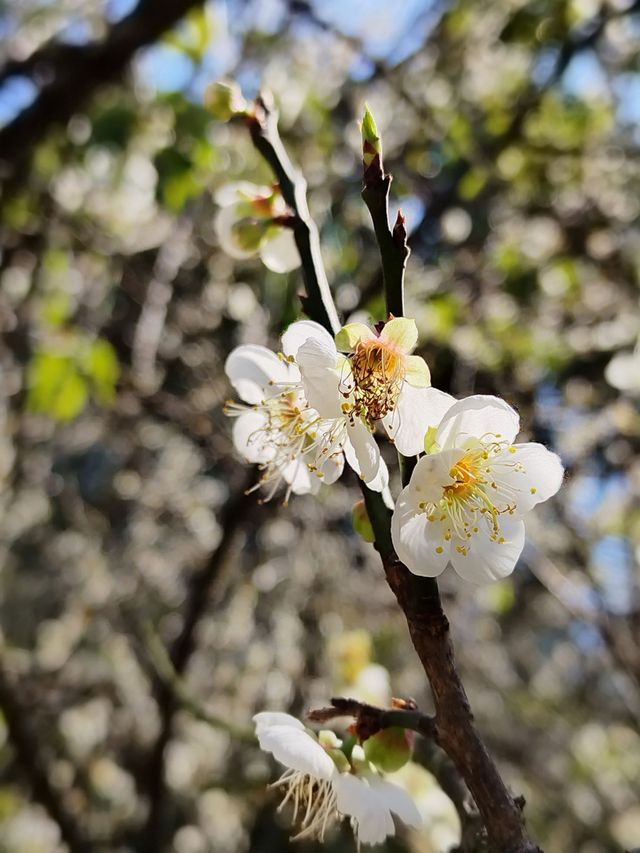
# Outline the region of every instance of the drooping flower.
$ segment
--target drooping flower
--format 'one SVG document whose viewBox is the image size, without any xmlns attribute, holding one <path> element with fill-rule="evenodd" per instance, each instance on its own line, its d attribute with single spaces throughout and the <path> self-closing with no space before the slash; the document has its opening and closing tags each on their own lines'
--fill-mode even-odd
<svg viewBox="0 0 640 853">
<path fill-rule="evenodd" d="M 292 230 L 284 224 L 290 218 L 290 212 L 278 189 L 245 182 L 239 182 L 222 187 L 216 194 L 216 202 L 221 206 L 213 223 L 222 249 L 234 258 L 243 259 L 259 255 L 264 264 L 274 272 L 286 273 L 301 265 Z"/>
<path fill-rule="evenodd" d="M 449 396 L 431 387 L 428 367 L 422 358 L 411 354 L 417 343 L 417 328 L 414 320 L 403 318 L 391 318 L 377 334 L 362 323 L 348 324 L 337 334 L 335 342 L 323 328 L 309 329 L 309 338 L 300 344 L 296 357 L 308 401 L 323 417 L 341 419 L 351 435 L 358 434 L 357 441 L 352 440 L 363 473 L 379 458 L 379 452 L 372 433 L 377 422 L 381 422 L 399 451 L 405 455 L 416 455 L 422 451 L 424 436 L 428 426 L 438 422 L 452 401 Z"/>
<path fill-rule="evenodd" d="M 310 838 L 323 840 L 326 830 L 344 817 L 349 817 L 358 842 L 372 844 L 381 843 L 386 837 L 396 833 L 392 813 L 410 826 L 421 826 L 420 816 L 414 804 L 406 792 L 379 776 L 364 760 L 360 747 L 353 747 L 358 757 L 350 760 L 340 748 L 341 743 L 332 732 L 321 732 L 317 737 L 298 720 L 287 714 L 275 712 L 263 712 L 255 715 L 256 733 L 261 749 L 272 754 L 287 769 L 272 787 L 284 787 L 285 795 L 280 808 L 292 800 L 294 811 L 293 822 L 300 818 L 300 830 L 294 839 Z"/>
<path fill-rule="evenodd" d="M 563 467 L 558 456 L 536 443 L 513 444 L 519 429 L 519 415 L 504 401 L 495 397 L 477 395 L 455 402 L 449 409 L 435 432 L 429 431 L 427 454 L 418 461 L 407 487 L 399 495 L 392 521 L 392 540 L 398 556 L 414 574 L 431 577 L 439 575 L 450 562 L 458 574 L 466 580 L 482 583 L 503 578 L 512 572 L 524 545 L 525 531 L 522 517 L 538 503 L 548 499 L 558 491 L 563 478 Z"/>
<path fill-rule="evenodd" d="M 323 423 L 317 412 L 308 406 L 301 390 L 299 373 L 295 365 L 264 347 L 256 345 L 243 345 L 234 349 L 226 360 L 225 371 L 231 383 L 244 403 L 227 403 L 225 410 L 227 414 L 236 418 L 233 430 L 233 441 L 236 449 L 249 463 L 257 463 L 262 469 L 261 484 L 268 487 L 267 499 L 271 498 L 282 483 L 286 485 L 285 503 L 291 492 L 297 494 L 316 493 L 322 483 L 333 483 L 342 473 L 344 462 L 341 445 L 331 439 L 331 425 Z"/>
</svg>

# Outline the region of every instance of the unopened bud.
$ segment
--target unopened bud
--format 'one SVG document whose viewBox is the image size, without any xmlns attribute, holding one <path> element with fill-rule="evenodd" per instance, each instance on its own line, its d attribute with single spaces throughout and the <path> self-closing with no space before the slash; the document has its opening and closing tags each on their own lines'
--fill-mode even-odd
<svg viewBox="0 0 640 853">
<path fill-rule="evenodd" d="M 245 251 L 250 252 L 257 251 L 261 246 L 266 234 L 266 225 L 253 219 L 241 219 L 233 224 L 232 231 L 235 239 L 239 247 Z"/>
<path fill-rule="evenodd" d="M 372 187 L 379 186 L 385 179 L 382 163 L 382 144 L 374 119 L 367 105 L 361 125 L 363 148 L 363 160 L 364 182 L 365 187 Z"/>
<path fill-rule="evenodd" d="M 375 535 L 368 515 L 364 501 L 360 499 L 354 506 L 352 512 L 352 522 L 354 530 L 360 535 L 365 542 L 371 543 L 375 543 Z"/>
<path fill-rule="evenodd" d="M 205 107 L 212 116 L 221 121 L 227 121 L 235 116 L 245 115 L 247 111 L 247 104 L 237 83 L 233 81 L 219 81 L 208 86 L 205 92 L 204 101 Z"/>
<path fill-rule="evenodd" d="M 368 105 L 365 105 L 365 111 L 361 126 L 363 146 L 363 157 L 365 168 L 370 166 L 375 156 L 381 157 L 382 153 L 382 146 L 381 139 L 378 133 L 376 124 Z"/>
<path fill-rule="evenodd" d="M 366 740 L 363 745 L 365 758 L 382 772 L 391 773 L 401 769 L 411 758 L 413 749 L 414 733 L 400 727 L 390 727 L 379 732 Z"/>
</svg>

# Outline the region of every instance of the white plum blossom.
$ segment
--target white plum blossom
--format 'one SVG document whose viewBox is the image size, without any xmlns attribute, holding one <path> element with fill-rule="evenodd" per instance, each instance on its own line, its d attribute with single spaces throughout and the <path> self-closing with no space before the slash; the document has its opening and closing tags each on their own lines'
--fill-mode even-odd
<svg viewBox="0 0 640 853">
<path fill-rule="evenodd" d="M 308 406 L 301 392 L 299 372 L 294 364 L 260 345 L 242 345 L 232 350 L 225 363 L 225 371 L 232 385 L 244 403 L 227 402 L 225 412 L 236 419 L 233 430 L 234 446 L 247 462 L 258 464 L 262 468 L 261 483 L 269 488 L 267 499 L 271 498 L 282 483 L 286 484 L 285 504 L 290 494 L 316 493 L 322 483 L 333 483 L 342 473 L 344 461 L 340 446 L 331 441 L 329 430 L 319 417 L 317 412 Z"/>
<path fill-rule="evenodd" d="M 274 272 L 286 273 L 300 266 L 300 260 L 292 229 L 283 224 L 292 214 L 277 188 L 256 185 L 248 182 L 239 182 L 225 186 L 216 193 L 216 201 L 220 207 L 214 221 L 214 227 L 222 249 L 235 259 L 244 259 L 258 255 L 266 266 Z"/>
<path fill-rule="evenodd" d="M 450 396 L 429 387 L 430 380 L 428 367 L 422 358 L 410 354 L 417 343 L 417 329 L 414 320 L 392 317 L 377 334 L 363 324 L 355 323 L 346 325 L 334 339 L 320 325 L 307 323 L 307 339 L 298 341 L 296 357 L 306 398 L 322 417 L 334 420 L 337 429 L 347 434 L 355 456 L 345 447 L 346 459 L 368 484 L 380 467 L 381 457 L 373 432 L 377 423 L 381 422 L 399 451 L 406 455 L 416 455 L 422 451 L 424 434 L 429 425 L 438 422 L 451 403 Z"/>
<path fill-rule="evenodd" d="M 618 390 L 633 396 L 640 396 L 640 343 L 634 350 L 618 352 L 607 365 L 604 372 L 605 378 L 610 385 Z"/>
<path fill-rule="evenodd" d="M 563 476 L 563 467 L 558 456 L 536 443 L 513 444 L 519 429 L 519 415 L 507 403 L 497 397 L 477 395 L 453 403 L 436 429 L 427 433 L 427 454 L 419 460 L 408 483 L 399 496 L 392 520 L 392 540 L 398 556 L 414 574 L 431 577 L 439 575 L 449 562 L 462 578 L 479 584 L 503 578 L 512 572 L 524 546 L 525 532 L 523 518 L 536 504 L 549 498 L 559 490 Z"/>
<path fill-rule="evenodd" d="M 340 749 L 341 743 L 332 732 L 321 732 L 318 738 L 297 719 L 287 714 L 276 712 L 262 712 L 255 715 L 256 733 L 261 749 L 272 754 L 286 769 L 278 781 L 272 786 L 286 789 L 281 808 L 291 800 L 294 809 L 293 822 L 300 818 L 300 830 L 294 839 L 310 838 L 323 840 L 326 830 L 344 817 L 349 818 L 358 843 L 377 844 L 395 833 L 394 814 L 409 826 L 420 827 L 421 819 L 413 801 L 405 791 L 380 777 L 363 759 L 361 747 L 353 747 L 358 753 L 358 761 L 350 761 Z"/>
<path fill-rule="evenodd" d="M 338 354 L 333 337 L 319 323 L 304 320 L 293 323 L 282 336 L 283 353 L 300 371 L 302 388 L 308 404 L 318 412 L 323 421 L 326 435 L 332 437 L 327 450 L 333 446 L 342 448 L 347 462 L 364 481 L 371 490 L 381 492 L 388 486 L 388 471 L 370 427 L 360 418 L 346 416 L 344 411 L 345 399 L 340 390 L 340 365 L 345 359 Z M 317 354 L 321 359 L 325 358 L 324 367 L 318 363 Z M 327 362 L 334 364 L 330 371 L 326 366 Z M 329 352 L 329 362 L 323 355 Z"/>
</svg>

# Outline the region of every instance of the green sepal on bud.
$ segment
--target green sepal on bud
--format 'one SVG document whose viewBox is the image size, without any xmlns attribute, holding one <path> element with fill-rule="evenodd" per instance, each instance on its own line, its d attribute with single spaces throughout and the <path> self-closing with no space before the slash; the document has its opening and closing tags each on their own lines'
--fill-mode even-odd
<svg viewBox="0 0 640 853">
<path fill-rule="evenodd" d="M 204 100 L 205 107 L 210 114 L 219 121 L 228 121 L 235 116 L 243 116 L 247 114 L 248 105 L 242 94 L 240 87 L 233 81 L 219 81 L 209 85 L 205 91 Z"/>
<path fill-rule="evenodd" d="M 354 506 L 352 512 L 352 522 L 354 530 L 367 543 L 375 543 L 375 534 L 363 500 L 359 500 Z"/>
<path fill-rule="evenodd" d="M 402 768 L 412 757 L 414 736 L 412 732 L 400 727 L 391 727 L 381 731 L 367 739 L 363 745 L 364 753 L 367 760 L 379 770 L 386 773 L 392 773 Z"/>
</svg>

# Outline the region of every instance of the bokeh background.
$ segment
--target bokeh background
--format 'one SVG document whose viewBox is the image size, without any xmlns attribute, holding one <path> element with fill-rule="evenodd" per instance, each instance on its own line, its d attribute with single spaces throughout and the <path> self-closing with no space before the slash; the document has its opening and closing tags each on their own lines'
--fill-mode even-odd
<svg viewBox="0 0 640 853">
<path fill-rule="evenodd" d="M 126 851 L 191 853 L 288 850 L 288 815 L 276 816 L 277 797 L 265 788 L 276 770 L 251 742 L 250 715 L 263 708 L 301 713 L 338 693 L 414 696 L 428 712 L 430 694 L 374 552 L 353 533 L 349 515 L 359 492 L 352 477 L 285 507 L 242 494 L 256 476 L 235 457 L 221 404 L 231 394 L 221 367 L 228 351 L 244 341 L 275 346 L 284 326 L 300 315 L 301 274 L 275 275 L 255 260 L 234 262 L 221 251 L 213 228 L 215 191 L 233 180 L 271 180 L 242 127 L 214 123 L 201 106 L 205 85 L 225 75 L 236 78 L 249 96 L 268 86 L 280 105 L 282 137 L 304 171 L 337 305 L 344 316 L 384 317 L 377 251 L 361 192 L 358 119 L 368 101 L 382 132 L 394 199 L 407 215 L 412 251 L 407 278 L 407 315 L 416 317 L 435 385 L 456 395 L 498 393 L 520 409 L 524 435 L 547 443 L 562 455 L 568 474 L 561 494 L 532 514 L 526 549 L 512 578 L 478 590 L 446 574 L 442 585 L 461 668 L 478 724 L 510 785 L 526 797 L 530 829 L 547 853 L 606 853 L 640 846 L 640 605 L 638 564 L 640 529 L 639 303 L 640 235 L 640 3 L 629 0 L 483 0 L 179 2 L 4 0 L 0 5 L 0 179 L 2 186 L 0 449 L 0 852 L 7 853 Z M 427 819 L 424 832 L 399 836 L 387 850 L 441 853 L 457 845 L 456 812 L 430 773 L 416 763 L 402 774 Z M 327 850 L 353 850 L 346 832 L 330 838 Z"/>
</svg>

